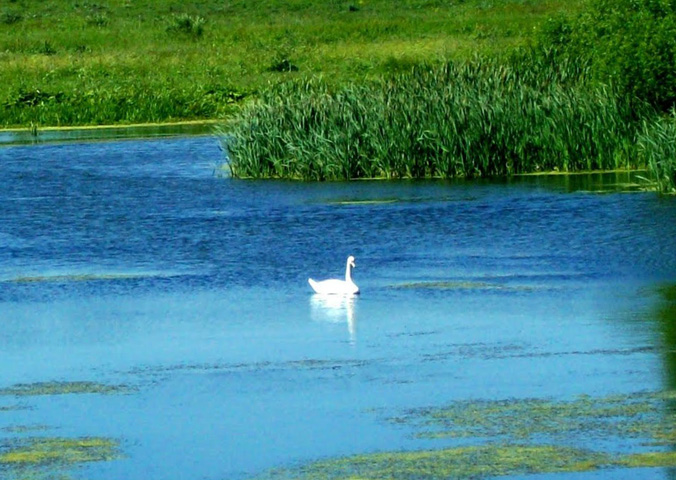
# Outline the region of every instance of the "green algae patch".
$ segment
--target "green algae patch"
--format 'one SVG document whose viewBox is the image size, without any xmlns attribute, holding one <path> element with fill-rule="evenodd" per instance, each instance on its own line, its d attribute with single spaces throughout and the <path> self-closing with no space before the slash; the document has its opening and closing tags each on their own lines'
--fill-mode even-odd
<svg viewBox="0 0 676 480">
<path fill-rule="evenodd" d="M 491 291 L 522 292 L 527 292 L 536 290 L 536 286 L 516 285 L 508 285 L 500 283 L 494 283 L 478 281 L 429 281 L 411 282 L 391 285 L 390 288 L 401 290 L 417 290 L 440 291 L 465 290 Z"/>
<path fill-rule="evenodd" d="M 0 471 L 2 478 L 10 480 L 39 480 L 70 479 L 69 471 L 84 463 L 107 461 L 115 460 L 121 457 L 118 442 L 112 439 L 96 437 L 85 437 L 83 438 L 30 438 L 3 448 L 0 452 Z"/>
<path fill-rule="evenodd" d="M 85 282 L 108 281 L 138 280 L 149 278 L 169 278 L 177 275 L 170 273 L 113 273 L 91 274 L 87 273 L 75 274 L 40 275 L 30 276 L 20 276 L 2 281 L 14 283 L 66 283 Z"/>
<path fill-rule="evenodd" d="M 96 437 L 87 437 L 83 438 L 33 438 L 0 454 L 0 463 L 3 467 L 16 466 L 37 465 L 41 466 L 54 464 L 61 465 L 69 465 L 89 462 L 106 461 L 112 460 L 120 457 L 118 442 L 112 439 Z"/>
<path fill-rule="evenodd" d="M 7 480 L 69 480 L 73 477 L 69 474 L 79 466 L 86 463 L 109 461 L 121 458 L 119 443 L 114 439 L 95 437 L 71 438 L 39 438 L 35 437 L 14 443 L 8 447 L 0 445 L 0 476 Z"/>
<path fill-rule="evenodd" d="M 443 445 L 438 449 L 386 452 L 358 455 L 318 461 L 297 468 L 281 469 L 270 472 L 261 478 L 318 479 L 484 479 L 518 475 L 575 472 L 612 468 L 659 468 L 676 467 L 676 452 L 664 451 L 676 445 L 676 391 L 643 392 L 595 397 L 584 395 L 568 400 L 534 399 L 476 400 L 458 401 L 445 406 L 410 410 L 388 420 L 401 426 L 411 426 L 413 438 L 453 442 L 453 446 Z"/>
<path fill-rule="evenodd" d="M 621 458 L 617 463 L 618 465 L 622 466 L 635 468 L 638 467 L 676 467 L 676 452 L 672 451 L 667 452 L 651 452 L 628 455 Z"/>
<path fill-rule="evenodd" d="M 591 450 L 552 445 L 490 444 L 433 450 L 375 453 L 316 462 L 296 469 L 278 469 L 259 478 L 266 479 L 341 480 L 369 479 L 388 480 L 426 479 L 432 480 L 453 478 L 457 480 L 470 479 L 483 479 L 517 475 L 582 472 L 608 468 L 645 468 L 658 467 L 667 468 L 676 466 L 676 452 L 653 452 L 625 455 L 616 455 Z"/>
<path fill-rule="evenodd" d="M 3 405 L 5 406 L 0 406 L 0 412 L 7 412 L 27 409 L 28 407 L 24 405 Z"/>
<path fill-rule="evenodd" d="M 269 478 L 336 479 L 449 479 L 472 479 L 535 473 L 553 473 L 586 471 L 602 467 L 612 461 L 611 457 L 587 450 L 547 445 L 483 445 L 436 450 L 368 454 L 317 462 L 297 470 L 280 470 L 272 473 Z"/>
<path fill-rule="evenodd" d="M 443 290 L 466 289 L 498 289 L 505 288 L 501 285 L 484 282 L 458 281 L 427 281 L 425 282 L 413 282 L 394 285 L 391 288 L 400 289 L 428 289 Z"/>
<path fill-rule="evenodd" d="M 390 418 L 392 422 L 412 424 L 418 431 L 416 435 L 423 438 L 487 438 L 505 441 L 521 441 L 536 438 L 545 438 L 557 441 L 575 439 L 583 442 L 585 438 L 624 439 L 630 438 L 639 440 L 646 444 L 671 444 L 676 438 L 676 414 L 668 407 L 674 394 L 670 392 L 648 392 L 628 395 L 617 395 L 598 398 L 582 396 L 570 401 L 555 401 L 544 399 L 524 399 L 493 401 L 464 401 L 437 408 L 410 410 L 400 417 Z"/>
<path fill-rule="evenodd" d="M 33 432 L 44 431 L 51 430 L 49 429 L 53 428 L 46 425 L 13 425 L 0 429 L 5 432 L 17 434 L 21 434 Z"/>
<path fill-rule="evenodd" d="M 40 382 L 28 384 L 18 384 L 5 388 L 0 389 L 0 396 L 31 396 L 54 395 L 77 394 L 103 394 L 107 395 L 114 394 L 127 394 L 133 392 L 133 388 L 126 385 L 108 385 L 95 382 L 81 381 L 74 381 L 70 382 Z"/>
<path fill-rule="evenodd" d="M 372 200 L 351 200 L 333 201 L 328 204 L 335 205 L 349 206 L 352 205 L 381 205 L 392 204 L 400 201 L 397 199 L 376 199 Z"/>
</svg>

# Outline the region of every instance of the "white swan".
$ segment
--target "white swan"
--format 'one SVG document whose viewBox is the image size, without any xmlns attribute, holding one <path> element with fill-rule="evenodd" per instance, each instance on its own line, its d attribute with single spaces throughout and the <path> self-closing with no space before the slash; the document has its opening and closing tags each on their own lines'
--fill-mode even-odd
<svg viewBox="0 0 676 480">
<path fill-rule="evenodd" d="M 355 259 L 352 255 L 347 258 L 345 277 L 345 280 L 336 279 L 332 279 L 321 281 L 316 281 L 311 278 L 308 279 L 309 284 L 316 293 L 321 294 L 351 295 L 359 293 L 359 288 L 353 281 L 351 277 L 351 269 L 355 267 Z"/>
</svg>

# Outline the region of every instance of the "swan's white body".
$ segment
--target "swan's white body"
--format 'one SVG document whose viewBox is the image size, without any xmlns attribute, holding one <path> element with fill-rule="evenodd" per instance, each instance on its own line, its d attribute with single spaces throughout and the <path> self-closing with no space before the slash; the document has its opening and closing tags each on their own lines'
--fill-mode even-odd
<svg viewBox="0 0 676 480">
<path fill-rule="evenodd" d="M 311 278 L 308 279 L 309 284 L 316 293 L 324 295 L 332 294 L 337 295 L 353 295 L 359 293 L 359 288 L 352 279 L 351 274 L 351 269 L 355 267 L 355 260 L 353 256 L 349 256 L 346 265 L 345 280 L 335 279 L 330 279 L 322 281 L 316 281 Z"/>
</svg>

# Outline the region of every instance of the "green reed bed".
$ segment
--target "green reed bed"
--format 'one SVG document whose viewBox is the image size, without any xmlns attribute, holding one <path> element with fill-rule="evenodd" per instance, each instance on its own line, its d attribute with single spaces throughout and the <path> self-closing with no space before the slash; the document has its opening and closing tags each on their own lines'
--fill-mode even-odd
<svg viewBox="0 0 676 480">
<path fill-rule="evenodd" d="M 646 122 L 644 129 L 639 139 L 639 145 L 641 153 L 653 176 L 657 184 L 659 190 L 663 192 L 676 193 L 676 111 L 674 111 L 670 117 L 660 118 L 651 122 Z"/>
<path fill-rule="evenodd" d="M 472 177 L 506 175 L 554 170 L 565 171 L 600 170 L 636 167 L 637 106 L 602 89 L 566 86 L 559 82 L 544 83 L 522 70 L 493 61 L 476 60 L 471 62 L 414 67 L 410 72 L 363 85 L 352 85 L 335 90 L 319 79 L 281 85 L 272 89 L 241 112 L 225 129 L 229 133 L 223 137 L 229 154 L 229 166 L 234 177 L 314 179 Z"/>
</svg>

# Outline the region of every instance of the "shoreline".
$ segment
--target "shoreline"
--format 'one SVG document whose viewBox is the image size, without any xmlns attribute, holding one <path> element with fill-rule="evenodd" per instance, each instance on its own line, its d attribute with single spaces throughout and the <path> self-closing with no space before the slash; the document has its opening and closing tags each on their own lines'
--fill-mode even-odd
<svg viewBox="0 0 676 480">
<path fill-rule="evenodd" d="M 180 137 L 215 135 L 214 127 L 224 123 L 225 119 L 209 119 L 174 122 L 158 123 L 127 124 L 72 126 L 51 126 L 35 129 L 29 127 L 0 129 L 0 147 L 40 145 L 74 142 L 98 142 Z M 603 174 L 632 174 L 647 173 L 646 168 L 617 168 L 609 170 L 567 171 L 553 170 L 514 174 L 510 177 L 563 176 L 569 176 Z M 390 181 L 395 179 L 384 177 L 374 178 L 354 178 L 349 181 L 370 182 Z M 632 184 L 630 190 L 638 188 L 638 191 L 653 190 L 655 186 L 648 182 L 646 185 Z M 265 180 L 278 180 L 303 181 L 299 179 L 279 178 L 269 178 Z M 427 180 L 440 180 L 444 177 L 432 177 Z M 251 178 L 244 177 L 239 179 L 247 180 Z M 400 180 L 414 180 L 405 178 Z"/>
<path fill-rule="evenodd" d="M 210 119 L 208 120 L 199 120 L 159 123 L 96 125 L 73 126 L 17 127 L 0 129 L 0 147 L 26 145 L 87 141 L 88 142 L 149 138 L 208 135 L 213 134 L 214 127 L 225 120 Z"/>
<path fill-rule="evenodd" d="M 146 128 L 191 125 L 214 124 L 224 121 L 216 119 L 205 119 L 201 120 L 191 120 L 171 122 L 156 122 L 146 123 L 124 124 L 91 125 L 73 126 L 46 126 L 42 127 L 38 126 L 38 131 L 56 131 L 79 130 L 94 130 L 105 129 L 128 128 Z M 0 134 L 10 132 L 32 132 L 32 127 L 11 127 L 7 128 L 0 128 Z"/>
</svg>

